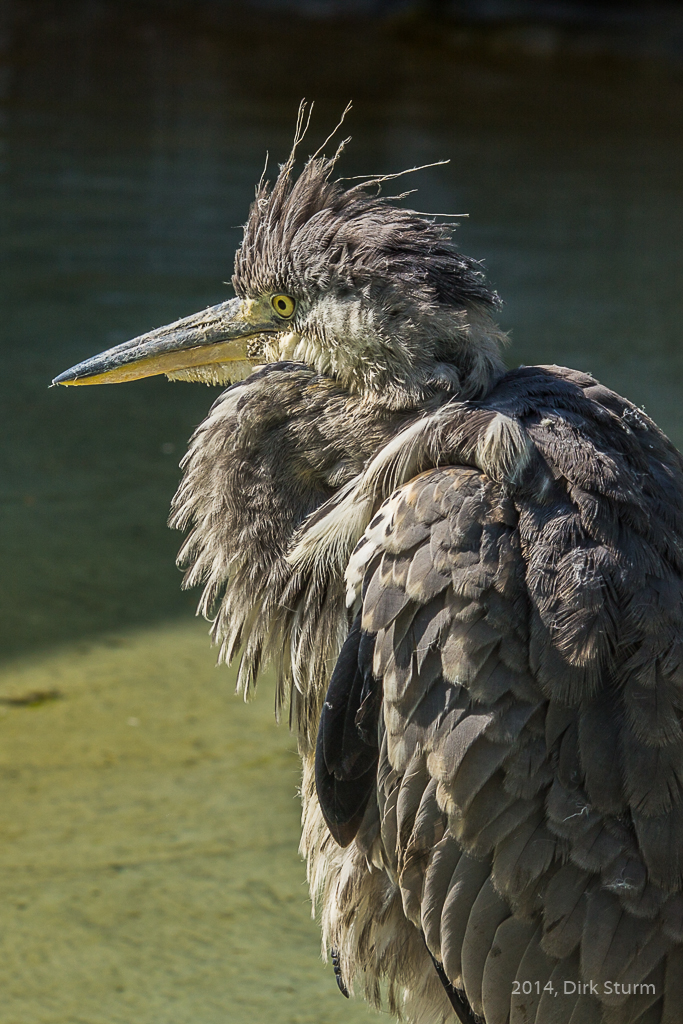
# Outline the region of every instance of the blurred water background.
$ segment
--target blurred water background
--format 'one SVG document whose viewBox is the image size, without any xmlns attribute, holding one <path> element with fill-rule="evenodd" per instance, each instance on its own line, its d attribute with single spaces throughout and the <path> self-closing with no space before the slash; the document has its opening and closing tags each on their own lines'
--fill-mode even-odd
<svg viewBox="0 0 683 1024">
<path fill-rule="evenodd" d="M 287 155 L 300 98 L 316 100 L 309 150 L 317 148 L 350 98 L 355 105 L 347 127 L 353 138 L 340 173 L 389 172 L 445 158 L 451 163 L 415 175 L 420 210 L 470 213 L 458 230 L 459 247 L 482 260 L 505 303 L 502 322 L 511 333 L 509 363 L 557 362 L 588 370 L 644 407 L 682 446 L 683 192 L 682 165 L 683 64 L 670 54 L 611 45 L 605 34 L 532 22 L 460 23 L 389 8 L 385 18 L 304 18 L 294 3 L 262 3 L 257 14 L 227 4 L 3 1 L 0 10 L 0 248 L 2 572 L 0 576 L 0 1024 L 247 1024 L 358 1024 L 377 1018 L 358 1002 L 346 1003 L 321 961 L 298 846 L 297 760 L 287 728 L 274 726 L 268 681 L 248 708 L 232 696 L 233 673 L 215 668 L 204 625 L 192 619 L 196 595 L 181 594 L 174 558 L 180 539 L 164 527 L 186 440 L 209 406 L 217 390 L 154 379 L 120 387 L 47 390 L 52 376 L 92 353 L 229 296 L 232 256 L 267 150 L 275 163 Z"/>
</svg>

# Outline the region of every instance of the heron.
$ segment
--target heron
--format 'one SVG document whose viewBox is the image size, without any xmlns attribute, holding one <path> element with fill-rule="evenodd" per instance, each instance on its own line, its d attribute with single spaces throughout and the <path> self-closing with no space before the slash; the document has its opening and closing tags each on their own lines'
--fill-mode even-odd
<svg viewBox="0 0 683 1024">
<path fill-rule="evenodd" d="M 344 140 L 328 158 L 323 147 L 296 169 L 296 154 L 304 133 L 301 113 L 292 151 L 271 184 L 261 177 L 234 262 L 233 298 L 89 358 L 54 379 L 63 386 L 114 383 L 151 376 L 228 385 L 190 440 L 170 525 L 188 531 L 179 555 L 186 587 L 202 586 L 200 605 L 224 663 L 239 655 L 238 690 L 248 696 L 266 665 L 275 665 L 277 713 L 289 714 L 302 762 L 302 850 L 326 956 L 331 953 L 338 987 L 415 1024 L 681 1024 L 683 1009 L 683 458 L 647 414 L 585 373 L 553 365 L 505 368 L 495 294 L 478 263 L 456 251 L 451 227 L 380 192 L 385 177 L 336 178 Z"/>
</svg>

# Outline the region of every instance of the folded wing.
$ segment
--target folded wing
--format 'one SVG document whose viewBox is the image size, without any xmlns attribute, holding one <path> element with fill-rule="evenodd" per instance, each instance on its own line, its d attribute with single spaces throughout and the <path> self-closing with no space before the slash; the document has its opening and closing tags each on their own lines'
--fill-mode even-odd
<svg viewBox="0 0 683 1024">
<path fill-rule="evenodd" d="M 423 933 L 429 949 L 486 1024 L 627 1024 L 683 1021 L 683 731 L 683 647 L 682 478 L 680 458 L 656 427 L 637 410 L 583 375 L 533 368 L 510 376 L 489 400 L 522 425 L 551 472 L 554 483 L 543 496 L 497 481 L 473 466 L 452 465 L 428 470 L 399 488 L 379 510 L 352 558 L 347 577 L 359 582 L 360 640 L 372 645 L 372 679 L 382 699 L 378 728 L 377 792 L 384 856 L 400 887 L 405 915 Z"/>
</svg>

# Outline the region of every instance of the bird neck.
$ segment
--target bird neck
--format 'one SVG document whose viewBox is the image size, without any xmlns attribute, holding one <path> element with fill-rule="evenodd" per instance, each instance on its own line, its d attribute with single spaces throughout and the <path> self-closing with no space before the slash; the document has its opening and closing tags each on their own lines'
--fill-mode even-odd
<svg viewBox="0 0 683 1024">
<path fill-rule="evenodd" d="M 397 324 L 392 332 L 384 322 L 378 324 L 371 316 L 353 317 L 350 309 L 343 322 L 330 322 L 329 314 L 321 323 L 313 322 L 303 333 L 289 332 L 270 341 L 269 362 L 290 361 L 306 364 L 318 373 L 334 380 L 351 394 L 391 410 L 407 410 L 418 408 L 440 396 L 456 397 L 463 400 L 483 398 L 506 371 L 501 352 L 508 339 L 484 307 L 471 307 L 465 310 L 447 309 L 421 321 Z"/>
</svg>

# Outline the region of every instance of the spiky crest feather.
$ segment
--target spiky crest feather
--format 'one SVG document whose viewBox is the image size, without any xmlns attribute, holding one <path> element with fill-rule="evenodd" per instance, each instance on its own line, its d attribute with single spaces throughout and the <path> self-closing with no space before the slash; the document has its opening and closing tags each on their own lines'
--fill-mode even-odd
<svg viewBox="0 0 683 1024">
<path fill-rule="evenodd" d="M 392 198 L 377 194 L 382 181 L 397 175 L 377 176 L 345 188 L 342 180 L 331 177 L 348 139 L 341 141 L 332 157 L 316 154 L 308 159 L 298 177 L 294 175 L 296 152 L 304 136 L 302 106 L 292 149 L 272 186 L 262 177 L 244 229 L 243 241 L 236 255 L 233 282 L 237 295 L 252 296 L 279 290 L 308 295 L 330 288 L 359 290 L 370 283 L 382 281 L 419 292 L 423 301 L 464 309 L 473 306 L 495 309 L 499 303 L 498 295 L 487 286 L 479 263 L 457 252 L 452 244 L 452 228 L 418 212 L 394 205 Z"/>
</svg>

